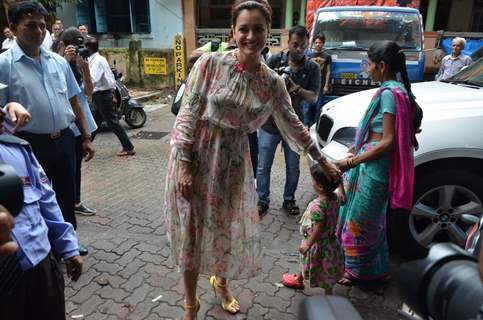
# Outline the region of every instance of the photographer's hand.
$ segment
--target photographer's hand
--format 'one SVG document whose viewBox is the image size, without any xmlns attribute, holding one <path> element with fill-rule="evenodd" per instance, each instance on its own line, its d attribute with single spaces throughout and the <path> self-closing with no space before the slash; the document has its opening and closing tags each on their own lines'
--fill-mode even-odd
<svg viewBox="0 0 483 320">
<path fill-rule="evenodd" d="M 0 257 L 1 257 L 13 254 L 17 249 L 17 245 L 11 238 L 11 232 L 14 226 L 15 222 L 14 218 L 10 214 L 7 209 L 0 205 Z"/>
<path fill-rule="evenodd" d="M 301 89 L 302 89 L 300 85 L 297 85 L 289 76 L 288 80 L 288 84 L 287 89 L 290 94 L 298 95 L 299 94 Z"/>
<path fill-rule="evenodd" d="M 75 46 L 71 45 L 70 45 L 66 47 L 64 53 L 64 57 L 68 62 L 75 61 L 77 55 Z"/>
</svg>

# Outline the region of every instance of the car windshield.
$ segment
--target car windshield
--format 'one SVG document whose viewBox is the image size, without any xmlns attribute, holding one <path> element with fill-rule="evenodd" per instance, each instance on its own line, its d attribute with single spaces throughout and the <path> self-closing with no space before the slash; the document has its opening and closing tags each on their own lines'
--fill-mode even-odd
<svg viewBox="0 0 483 320">
<path fill-rule="evenodd" d="M 448 82 L 458 82 L 462 83 L 473 84 L 483 86 L 483 58 L 481 58 L 469 66 L 465 68 L 456 74 L 452 77 L 443 81 Z"/>
<path fill-rule="evenodd" d="M 421 50 L 421 29 L 419 15 L 415 13 L 388 11 L 323 11 L 318 14 L 314 31 L 314 35 L 323 33 L 326 39 L 325 46 L 328 49 L 332 48 L 352 50 L 365 50 L 370 47 L 373 43 L 382 40 L 391 40 L 395 41 L 403 48 L 409 50 Z"/>
</svg>

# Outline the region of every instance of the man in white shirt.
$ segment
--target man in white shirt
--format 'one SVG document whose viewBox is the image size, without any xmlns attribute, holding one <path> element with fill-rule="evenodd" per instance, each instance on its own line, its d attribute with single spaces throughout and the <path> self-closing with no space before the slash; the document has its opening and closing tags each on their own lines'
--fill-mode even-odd
<svg viewBox="0 0 483 320">
<path fill-rule="evenodd" d="M 6 39 L 3 41 L 2 45 L 2 49 L 4 49 L 5 50 L 10 48 L 15 42 L 15 38 L 11 30 L 7 27 L 5 29 L 4 27 L 3 33 Z"/>
<path fill-rule="evenodd" d="M 47 28 L 45 28 L 45 36 L 43 41 L 41 47 L 48 51 L 52 51 L 51 49 L 53 42 L 52 36 L 51 35 Z"/>
<path fill-rule="evenodd" d="M 56 23 L 52 25 L 52 39 L 54 42 L 58 40 L 60 36 L 60 35 L 63 31 L 63 25 L 59 23 Z"/>
<path fill-rule="evenodd" d="M 120 124 L 114 109 L 113 100 L 113 91 L 115 87 L 115 81 L 114 76 L 106 59 L 98 53 L 99 47 L 98 41 L 95 37 L 90 37 L 86 40 L 85 47 L 90 53 L 88 60 L 89 67 L 94 88 L 93 92 L 92 99 L 96 112 L 99 112 L 108 126 L 118 138 L 122 146 L 122 150 L 116 154 L 119 156 L 130 156 L 135 154 L 134 147 L 126 133 L 125 129 Z"/>
</svg>

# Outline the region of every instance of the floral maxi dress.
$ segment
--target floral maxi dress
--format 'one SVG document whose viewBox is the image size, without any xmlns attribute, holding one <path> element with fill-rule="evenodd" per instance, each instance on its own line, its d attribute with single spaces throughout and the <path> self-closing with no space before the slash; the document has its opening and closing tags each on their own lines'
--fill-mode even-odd
<svg viewBox="0 0 483 320">
<path fill-rule="evenodd" d="M 337 238 L 336 234 L 338 218 L 339 203 L 339 199 L 323 200 L 319 197 L 310 202 L 304 214 L 301 219 L 301 225 L 300 230 L 305 242 L 309 239 L 313 231 L 315 223 L 322 223 L 322 233 L 309 250 L 301 259 L 304 279 L 308 281 L 311 287 L 318 287 L 326 289 L 331 289 L 342 276 L 344 268 L 344 262 L 343 252 Z"/>
<path fill-rule="evenodd" d="M 221 53 L 211 53 L 203 55 L 194 66 L 189 76 L 181 107 L 171 135 L 171 150 L 166 179 L 165 202 L 166 227 L 172 258 L 182 272 L 186 270 L 207 274 L 213 274 L 232 279 L 241 279 L 255 276 L 261 268 L 261 243 L 258 231 L 258 214 L 254 181 L 249 152 L 248 133 L 255 132 L 272 115 L 283 136 L 295 151 L 308 151 L 316 158 L 320 157 L 307 131 L 299 120 L 291 105 L 289 96 L 282 79 L 263 63 L 256 74 L 248 73 L 237 60 L 233 51 Z M 191 161 L 193 181 L 191 198 L 187 201 L 177 190 L 179 161 Z"/>
</svg>

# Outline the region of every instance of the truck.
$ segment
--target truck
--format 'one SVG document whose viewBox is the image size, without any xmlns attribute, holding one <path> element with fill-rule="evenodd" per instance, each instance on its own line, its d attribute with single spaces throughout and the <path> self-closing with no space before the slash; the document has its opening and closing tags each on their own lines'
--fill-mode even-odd
<svg viewBox="0 0 483 320">
<path fill-rule="evenodd" d="M 347 94 L 376 87 L 380 84 L 372 81 L 369 76 L 368 69 L 367 50 L 375 42 L 385 40 L 396 41 L 402 48 L 406 56 L 408 76 L 411 82 L 418 82 L 423 80 L 425 59 L 423 44 L 423 28 L 422 17 L 417 9 L 404 7 L 376 6 L 337 6 L 319 8 L 315 15 L 311 33 L 311 40 L 315 35 L 322 34 L 326 37 L 325 50 L 332 57 L 331 72 L 331 90 L 329 95 L 325 97 L 325 102 Z"/>
</svg>

